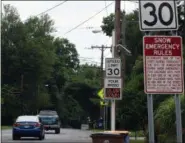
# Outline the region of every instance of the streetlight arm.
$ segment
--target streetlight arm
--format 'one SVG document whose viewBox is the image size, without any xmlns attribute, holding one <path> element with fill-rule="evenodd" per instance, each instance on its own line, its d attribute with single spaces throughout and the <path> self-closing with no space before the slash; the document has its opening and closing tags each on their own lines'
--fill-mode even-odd
<svg viewBox="0 0 185 143">
<path fill-rule="evenodd" d="M 120 44 L 119 44 L 115 46 L 120 47 L 124 49 L 127 53 L 127 54 L 132 55 L 131 51 L 127 49 L 127 48 Z"/>
<path fill-rule="evenodd" d="M 97 33 L 101 33 L 103 31 L 101 30 L 92 30 L 92 32 L 96 34 Z"/>
</svg>

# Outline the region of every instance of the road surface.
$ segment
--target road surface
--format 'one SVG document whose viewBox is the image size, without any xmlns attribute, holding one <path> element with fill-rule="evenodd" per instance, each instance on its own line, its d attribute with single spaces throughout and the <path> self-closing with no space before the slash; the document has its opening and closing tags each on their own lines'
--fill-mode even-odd
<svg viewBox="0 0 185 143">
<path fill-rule="evenodd" d="M 71 129 L 61 129 L 61 130 L 60 134 L 55 134 L 54 131 L 46 131 L 45 135 L 45 139 L 41 141 L 37 139 L 33 138 L 21 138 L 21 140 L 13 141 L 12 138 L 12 131 L 10 130 L 2 130 L 1 133 L 1 139 L 2 143 L 92 143 L 92 138 L 91 140 L 90 136 L 92 133 L 91 131 L 87 131 Z M 144 140 L 144 138 L 142 137 L 137 137 L 137 140 Z M 132 138 L 129 138 L 134 140 L 136 138 L 130 137 Z"/>
<path fill-rule="evenodd" d="M 70 129 L 61 129 L 61 130 L 60 134 L 54 134 L 54 132 L 52 131 L 46 131 L 45 138 L 45 139 L 41 141 L 37 139 L 33 138 L 21 138 L 21 140 L 12 141 L 12 131 L 10 130 L 2 130 L 1 137 L 1 139 L 2 143 L 42 143 L 40 142 L 45 143 L 92 143 L 92 138 L 91 140 L 90 136 L 92 132 L 90 131 L 86 131 Z"/>
</svg>

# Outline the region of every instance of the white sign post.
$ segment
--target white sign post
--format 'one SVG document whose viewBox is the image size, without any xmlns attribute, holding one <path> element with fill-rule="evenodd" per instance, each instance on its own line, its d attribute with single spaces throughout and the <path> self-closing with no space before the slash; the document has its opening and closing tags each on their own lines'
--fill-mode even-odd
<svg viewBox="0 0 185 143">
<path fill-rule="evenodd" d="M 121 59 L 117 58 L 114 58 L 114 54 L 113 53 L 113 58 L 106 58 L 105 61 L 105 68 L 106 76 L 104 80 L 104 98 L 108 100 L 111 100 L 111 130 L 115 130 L 115 116 L 116 118 L 115 111 L 115 100 L 121 100 L 122 98 L 122 88 L 121 71 Z M 113 30 L 113 48 L 112 52 L 114 53 L 115 39 L 115 33 Z"/>
<path fill-rule="evenodd" d="M 106 58 L 105 61 L 105 65 L 106 77 L 121 77 L 121 59 L 117 58 Z"/>
<path fill-rule="evenodd" d="M 139 3 L 139 10 L 140 26 L 140 30 L 143 31 L 162 31 L 173 30 L 177 30 L 178 28 L 178 19 L 177 14 L 176 1 L 174 0 L 156 0 L 150 1 L 144 0 L 140 0 Z"/>
<path fill-rule="evenodd" d="M 159 40 L 153 40 L 149 38 L 143 38 L 144 58 L 143 57 L 145 69 L 144 67 L 145 76 L 145 93 L 147 93 L 148 119 L 149 138 L 149 142 L 153 143 L 155 142 L 154 135 L 153 103 L 153 99 L 152 94 L 167 94 L 184 93 L 182 88 L 184 83 L 183 78 L 184 74 L 183 72 L 182 65 L 180 66 L 178 62 L 182 63 L 182 55 L 179 55 L 179 50 L 182 54 L 181 48 L 182 46 L 179 42 L 178 37 L 176 40 L 166 41 L 168 43 L 163 43 L 167 38 Z M 177 30 L 179 25 L 178 24 L 178 17 L 177 13 L 176 0 L 153 0 L 149 1 L 145 0 L 139 0 L 139 17 L 140 21 L 139 23 L 141 31 L 166 31 Z M 177 142 L 182 143 L 182 129 L 181 114 L 180 99 L 179 95 L 175 95 L 176 111 L 176 116 L 177 138 Z M 180 45 L 178 50 L 175 46 L 177 53 L 171 49 L 174 45 L 175 44 Z M 152 56 L 152 54 L 156 54 L 159 56 Z M 148 50 L 149 48 L 150 48 L 154 50 Z M 174 55 L 178 53 L 178 56 Z"/>
<path fill-rule="evenodd" d="M 121 100 L 122 98 L 122 94 L 121 96 L 122 91 L 120 90 L 122 90 L 122 86 L 121 81 L 122 83 L 121 76 L 121 59 L 119 58 L 106 58 L 105 61 L 105 66 L 106 78 L 104 80 L 104 98 L 108 100 Z"/>
</svg>

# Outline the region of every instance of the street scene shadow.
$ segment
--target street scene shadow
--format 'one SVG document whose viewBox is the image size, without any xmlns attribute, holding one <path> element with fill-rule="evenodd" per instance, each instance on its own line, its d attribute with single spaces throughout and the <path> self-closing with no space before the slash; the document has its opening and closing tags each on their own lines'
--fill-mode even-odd
<svg viewBox="0 0 185 143">
<path fill-rule="evenodd" d="M 21 137 L 20 141 L 21 140 L 38 140 L 38 138 L 30 137 Z"/>
</svg>

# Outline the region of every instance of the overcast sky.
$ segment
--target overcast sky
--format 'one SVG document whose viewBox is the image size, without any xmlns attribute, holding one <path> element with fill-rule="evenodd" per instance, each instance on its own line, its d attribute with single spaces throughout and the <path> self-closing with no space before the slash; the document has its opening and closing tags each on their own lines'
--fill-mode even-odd
<svg viewBox="0 0 185 143">
<path fill-rule="evenodd" d="M 56 36 L 61 37 L 67 38 L 71 42 L 75 44 L 80 58 L 81 64 L 86 62 L 100 65 L 100 58 L 101 54 L 100 50 L 90 49 L 86 49 L 87 47 L 91 47 L 91 45 L 105 45 L 110 46 L 112 42 L 111 37 L 107 37 L 102 33 L 98 33 L 96 34 L 92 33 L 92 30 L 101 30 L 100 25 L 101 27 L 103 17 L 104 17 L 114 12 L 115 2 L 111 1 L 68 1 L 63 4 L 48 12 L 47 12 L 55 22 L 55 26 L 58 32 L 55 33 Z M 3 1 L 2 4 L 10 4 L 16 7 L 19 13 L 22 20 L 26 20 L 29 16 L 38 14 L 45 11 L 50 8 L 62 2 L 63 1 Z M 121 6 L 121 10 L 125 9 L 127 14 L 131 12 L 138 7 L 138 3 L 132 2 L 122 1 Z M 65 35 L 65 33 L 73 28 L 82 22 L 86 20 L 101 10 L 107 5 L 111 4 L 112 2 L 113 4 L 92 19 L 82 25 L 76 29 Z M 111 56 L 110 50 L 106 50 L 104 54 L 106 58 Z M 88 27 L 95 27 L 92 29 L 88 29 Z"/>
</svg>

